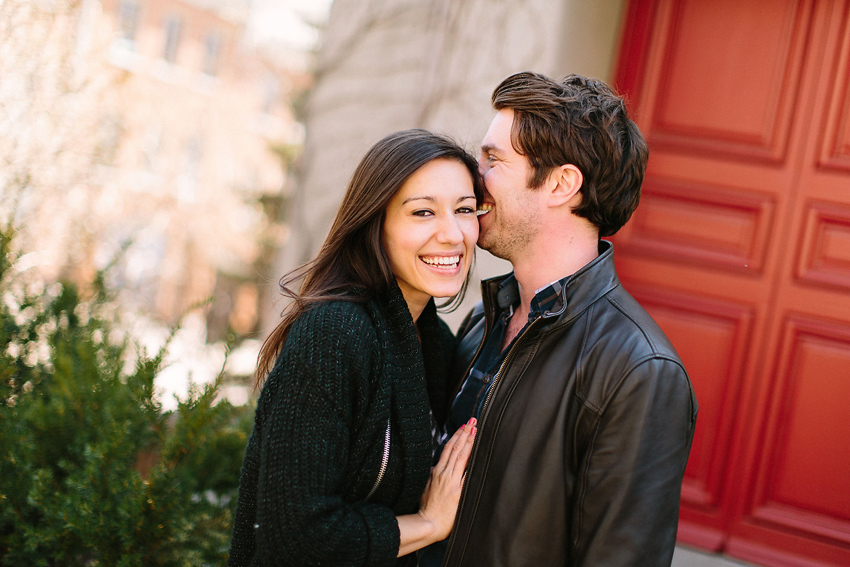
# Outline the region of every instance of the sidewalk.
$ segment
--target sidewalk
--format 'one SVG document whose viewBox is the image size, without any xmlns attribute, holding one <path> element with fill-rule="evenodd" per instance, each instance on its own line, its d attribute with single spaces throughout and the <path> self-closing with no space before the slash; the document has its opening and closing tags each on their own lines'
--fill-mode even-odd
<svg viewBox="0 0 850 567">
<path fill-rule="evenodd" d="M 695 550 L 681 546 L 677 546 L 673 556 L 672 567 L 755 567 L 754 564 L 746 563 L 742 562 L 716 554 Z"/>
</svg>

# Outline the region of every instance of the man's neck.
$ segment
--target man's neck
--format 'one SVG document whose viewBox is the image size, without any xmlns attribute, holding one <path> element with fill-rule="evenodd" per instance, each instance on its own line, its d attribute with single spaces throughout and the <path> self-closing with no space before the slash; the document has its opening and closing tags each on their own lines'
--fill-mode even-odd
<svg viewBox="0 0 850 567">
<path fill-rule="evenodd" d="M 554 282 L 573 274 L 598 257 L 598 238 L 579 242 L 574 238 L 568 247 L 551 246 L 541 255 L 528 254 L 513 264 L 515 276 L 520 298 L 520 302 L 509 319 L 501 347 L 503 351 L 527 323 L 532 301 L 537 291 Z M 540 251 L 542 247 L 538 246 L 535 250 Z"/>
<path fill-rule="evenodd" d="M 567 245 L 538 246 L 532 251 L 513 263 L 514 273 L 518 284 L 521 306 L 520 310 L 525 312 L 526 316 L 530 311 L 530 304 L 535 295 L 536 291 L 558 280 L 573 274 L 595 259 L 598 255 L 598 238 L 588 239 L 573 238 Z"/>
</svg>

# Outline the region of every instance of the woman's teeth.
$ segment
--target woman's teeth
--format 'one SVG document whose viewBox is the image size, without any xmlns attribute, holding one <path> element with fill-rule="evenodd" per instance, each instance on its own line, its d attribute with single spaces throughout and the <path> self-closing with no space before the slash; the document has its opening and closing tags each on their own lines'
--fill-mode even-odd
<svg viewBox="0 0 850 567">
<path fill-rule="evenodd" d="M 454 256 L 446 257 L 420 257 L 424 263 L 437 267 L 454 267 L 460 262 L 460 258 L 459 254 Z"/>
</svg>

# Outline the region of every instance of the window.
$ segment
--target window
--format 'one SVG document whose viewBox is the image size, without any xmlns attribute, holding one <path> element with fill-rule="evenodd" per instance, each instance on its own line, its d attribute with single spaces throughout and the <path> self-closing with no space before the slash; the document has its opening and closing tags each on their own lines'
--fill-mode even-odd
<svg viewBox="0 0 850 567">
<path fill-rule="evenodd" d="M 128 46 L 132 46 L 134 42 L 138 26 L 139 8 L 138 2 L 134 0 L 122 0 L 119 9 L 119 33 L 120 39 L 124 40 Z"/>
<path fill-rule="evenodd" d="M 272 114 L 280 101 L 281 97 L 281 86 L 278 78 L 271 73 L 267 73 L 263 78 L 261 86 L 263 95 L 262 110 L 262 114 Z"/>
<path fill-rule="evenodd" d="M 221 35 L 217 32 L 210 32 L 206 37 L 204 45 L 204 54 L 203 71 L 206 75 L 215 76 L 217 73 L 219 61 L 222 40 L 221 39 Z"/>
<path fill-rule="evenodd" d="M 182 22 L 180 18 L 176 16 L 171 16 L 165 20 L 165 42 L 163 58 L 170 63 L 176 63 L 177 54 L 180 36 L 182 26 Z"/>
<path fill-rule="evenodd" d="M 177 198 L 180 202 L 189 203 L 194 202 L 196 197 L 196 193 L 203 154 L 203 138 L 199 135 L 195 135 L 190 138 L 186 144 L 180 169 L 180 173 L 177 179 Z"/>
</svg>

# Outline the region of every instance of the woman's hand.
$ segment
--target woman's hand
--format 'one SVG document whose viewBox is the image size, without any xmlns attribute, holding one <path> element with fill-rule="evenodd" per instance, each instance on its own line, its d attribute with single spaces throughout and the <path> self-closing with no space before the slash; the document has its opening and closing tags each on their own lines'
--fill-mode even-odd
<svg viewBox="0 0 850 567">
<path fill-rule="evenodd" d="M 436 466 L 432 468 L 431 476 L 423 498 L 421 507 L 418 514 L 435 526 L 437 542 L 447 538 L 453 526 L 462 490 L 464 473 L 470 456 L 477 428 L 475 418 L 471 418 L 469 422 L 460 428 L 445 445 L 440 458 Z"/>
<path fill-rule="evenodd" d="M 464 475 L 477 431 L 476 421 L 473 417 L 469 422 L 460 428 L 445 445 L 437 465 L 432 468 L 430 479 L 423 495 L 419 512 L 415 515 L 399 516 L 398 520 L 401 534 L 401 543 L 398 556 L 405 555 L 435 542 L 444 540 L 449 536 L 455 520 L 463 485 Z"/>
</svg>

